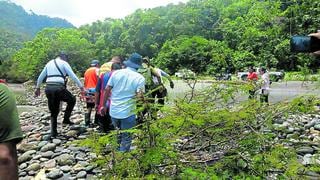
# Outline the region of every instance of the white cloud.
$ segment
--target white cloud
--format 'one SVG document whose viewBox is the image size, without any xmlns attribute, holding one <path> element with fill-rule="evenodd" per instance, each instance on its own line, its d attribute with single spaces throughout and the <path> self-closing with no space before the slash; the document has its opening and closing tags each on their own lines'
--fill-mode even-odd
<svg viewBox="0 0 320 180">
<path fill-rule="evenodd" d="M 13 2 L 24 7 L 27 11 L 32 10 L 35 14 L 47 15 L 51 17 L 58 17 L 63 18 L 67 20 L 76 26 L 78 26 L 96 21 L 97 20 L 102 20 L 108 17 L 115 18 L 122 18 L 132 13 L 139 8 L 143 9 L 148 8 L 152 8 L 165 5 L 172 3 L 186 2 L 189 0 L 10 0 Z"/>
</svg>

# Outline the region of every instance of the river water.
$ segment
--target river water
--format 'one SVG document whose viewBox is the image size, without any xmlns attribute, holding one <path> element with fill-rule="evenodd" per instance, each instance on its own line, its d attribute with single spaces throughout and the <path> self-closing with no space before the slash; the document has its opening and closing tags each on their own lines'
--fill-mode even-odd
<svg viewBox="0 0 320 180">
<path fill-rule="evenodd" d="M 319 96 L 320 92 L 320 86 L 317 82 L 311 83 L 313 82 L 307 82 L 303 84 L 301 81 L 292 81 L 288 82 L 276 82 L 272 83 L 270 91 L 269 100 L 272 103 L 283 101 L 288 101 L 299 96 L 306 95 L 314 95 Z M 187 92 L 191 90 L 192 83 L 188 85 L 185 81 L 179 80 L 174 80 L 175 87 L 172 89 L 169 87 L 167 87 L 168 91 L 169 101 L 171 101 L 176 98 L 180 98 L 184 97 Z M 9 84 L 10 89 L 16 94 L 21 94 L 25 93 L 25 89 L 22 84 Z M 200 81 L 195 84 L 195 90 L 200 90 L 210 86 L 212 83 L 209 81 Z M 26 111 L 32 111 L 37 109 L 34 106 L 18 105 L 18 109 L 20 113 Z M 246 98 L 246 95 L 239 96 L 239 100 L 242 100 Z"/>
</svg>

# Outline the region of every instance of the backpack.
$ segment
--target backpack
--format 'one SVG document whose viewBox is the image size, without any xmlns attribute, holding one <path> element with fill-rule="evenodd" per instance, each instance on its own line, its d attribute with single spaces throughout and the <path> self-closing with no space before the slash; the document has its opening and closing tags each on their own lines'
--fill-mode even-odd
<svg viewBox="0 0 320 180">
<path fill-rule="evenodd" d="M 138 69 L 138 73 L 140 73 L 145 79 L 145 88 L 147 93 L 152 90 L 156 88 L 157 88 L 158 85 L 154 83 L 153 78 L 155 75 L 152 74 L 152 68 L 150 67 L 146 67 L 148 68 L 142 68 Z"/>
</svg>

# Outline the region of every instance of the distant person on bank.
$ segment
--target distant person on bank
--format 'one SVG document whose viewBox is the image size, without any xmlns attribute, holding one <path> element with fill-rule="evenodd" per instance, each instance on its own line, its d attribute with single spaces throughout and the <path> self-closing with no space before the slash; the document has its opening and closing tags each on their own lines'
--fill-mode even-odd
<svg viewBox="0 0 320 180">
<path fill-rule="evenodd" d="M 0 83 L 0 180 L 17 180 L 18 178 L 17 156 L 16 145 L 18 143 L 22 140 L 23 135 L 22 133 L 17 110 L 15 98 L 12 92 L 10 92 L 8 88 L 4 83 Z"/>
<path fill-rule="evenodd" d="M 250 84 L 252 89 L 249 90 L 249 99 L 253 99 L 255 98 L 256 88 L 257 84 L 256 84 L 258 80 L 258 76 L 257 73 L 256 73 L 254 68 L 250 66 L 249 69 L 247 79 Z"/>
<path fill-rule="evenodd" d="M 124 61 L 125 69 L 118 70 L 113 73 L 108 82 L 105 91 L 102 113 L 105 113 L 107 108 L 106 103 L 109 98 L 111 99 L 109 115 L 110 114 L 114 127 L 118 129 L 123 130 L 130 129 L 136 125 L 136 105 L 137 101 L 143 99 L 143 94 L 145 90 L 145 78 L 136 71 L 142 67 L 142 56 L 137 53 L 133 53 L 128 60 Z M 130 133 L 121 133 L 118 141 L 120 144 L 119 150 L 122 152 L 126 152 L 130 150 L 131 143 L 132 139 Z"/>
<path fill-rule="evenodd" d="M 78 78 L 74 73 L 68 62 L 68 58 L 65 53 L 61 52 L 56 59 L 50 60 L 45 66 L 38 78 L 36 87 L 35 96 L 40 96 L 40 85 L 47 76 L 46 83 L 45 93 L 48 100 L 48 107 L 51 113 L 51 137 L 56 137 L 58 133 L 57 132 L 57 118 L 60 110 L 59 107 L 61 101 L 67 102 L 67 106 L 64 115 L 63 124 L 67 124 L 71 125 L 74 123 L 70 121 L 70 117 L 76 102 L 76 97 L 67 90 L 65 82 L 66 76 L 70 76 L 80 89 L 82 94 L 84 95 L 84 89 L 82 84 Z"/>
<path fill-rule="evenodd" d="M 86 101 L 87 107 L 87 111 L 85 114 L 85 124 L 86 126 L 90 126 L 91 122 L 91 114 L 92 110 L 95 106 L 95 97 L 96 87 L 98 82 L 99 70 L 99 61 L 97 60 L 92 60 L 91 64 L 90 65 L 91 67 L 87 69 L 85 73 L 84 74 L 84 84 Z M 94 122 L 97 123 L 97 112 L 95 116 Z"/>
<path fill-rule="evenodd" d="M 270 81 L 268 71 L 267 73 L 266 68 L 263 67 L 259 69 L 259 72 L 261 76 L 260 84 L 261 84 L 260 101 L 260 102 L 268 104 L 269 102 L 270 85 Z"/>
</svg>

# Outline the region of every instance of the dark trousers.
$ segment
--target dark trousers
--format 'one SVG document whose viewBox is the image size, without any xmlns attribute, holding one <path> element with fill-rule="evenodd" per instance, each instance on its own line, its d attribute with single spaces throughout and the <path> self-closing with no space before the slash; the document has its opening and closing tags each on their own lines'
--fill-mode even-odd
<svg viewBox="0 0 320 180">
<path fill-rule="evenodd" d="M 111 131 L 112 130 L 114 130 L 114 127 L 112 123 L 111 118 L 108 112 L 103 116 L 102 116 L 98 114 L 96 114 L 97 122 L 102 132 L 107 133 Z"/>
<path fill-rule="evenodd" d="M 59 110 L 60 104 L 61 101 L 68 103 L 64 114 L 64 118 L 63 122 L 68 122 L 70 121 L 70 117 L 76 102 L 76 98 L 63 86 L 55 85 L 47 85 L 45 90 L 46 96 L 48 100 L 48 107 L 50 111 L 51 115 L 51 135 L 56 135 L 57 133 L 57 119 L 60 109 Z"/>
<path fill-rule="evenodd" d="M 268 104 L 268 98 L 269 94 L 266 94 L 264 91 L 266 90 L 262 89 L 262 94 L 260 96 L 260 101 L 261 103 L 265 103 Z"/>
<path fill-rule="evenodd" d="M 257 91 L 253 90 L 249 90 L 249 99 L 255 99 L 255 92 Z"/>
<path fill-rule="evenodd" d="M 151 103 L 155 103 L 155 99 L 157 96 L 158 102 L 160 105 L 164 105 L 165 98 L 167 94 L 167 91 L 165 87 L 162 88 L 157 90 L 153 92 L 152 93 L 153 102 Z"/>
</svg>

